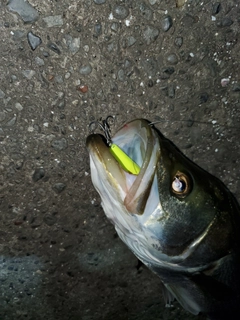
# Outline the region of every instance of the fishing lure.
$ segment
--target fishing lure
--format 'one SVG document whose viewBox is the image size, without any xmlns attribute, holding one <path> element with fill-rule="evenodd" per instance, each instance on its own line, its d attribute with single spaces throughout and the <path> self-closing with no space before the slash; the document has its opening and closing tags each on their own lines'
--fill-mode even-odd
<svg viewBox="0 0 240 320">
<path fill-rule="evenodd" d="M 140 169 L 139 165 L 128 156 L 119 146 L 112 142 L 111 136 L 110 133 L 111 132 L 109 123 L 108 122 L 111 118 L 114 122 L 114 117 L 109 115 L 106 119 L 102 120 L 102 123 L 98 121 L 94 121 L 89 124 L 90 131 L 94 131 L 90 128 L 94 126 L 92 125 L 98 126 L 103 130 L 106 140 L 107 143 L 110 149 L 110 152 L 119 164 L 125 171 L 134 175 L 138 175 L 140 171 Z"/>
</svg>

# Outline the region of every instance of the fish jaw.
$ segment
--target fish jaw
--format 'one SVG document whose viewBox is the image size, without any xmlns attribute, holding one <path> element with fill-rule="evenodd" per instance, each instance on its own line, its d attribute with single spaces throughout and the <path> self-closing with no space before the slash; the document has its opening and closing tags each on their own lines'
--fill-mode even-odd
<svg viewBox="0 0 240 320">
<path fill-rule="evenodd" d="M 106 213 L 111 220 L 116 220 L 116 214 L 112 208 L 120 206 L 126 215 L 132 214 L 142 215 L 146 207 L 146 203 L 150 193 L 156 171 L 157 163 L 159 159 L 159 149 L 158 137 L 151 129 L 147 121 L 143 120 L 136 120 L 127 124 L 118 131 L 112 139 L 113 143 L 117 144 L 125 153 L 141 167 L 140 172 L 137 176 L 125 171 L 115 159 L 101 136 L 97 134 L 90 135 L 87 139 L 87 146 L 90 157 L 90 164 L 92 181 L 94 185 L 101 197 L 103 207 L 111 207 Z M 159 202 L 159 198 L 155 202 Z M 109 211 L 113 212 L 108 214 Z"/>
<path fill-rule="evenodd" d="M 132 159 L 141 167 L 139 175 L 136 176 L 126 172 L 122 168 L 116 161 L 110 152 L 104 141 L 99 134 L 90 135 L 87 139 L 87 146 L 90 157 L 91 176 L 93 184 L 100 196 L 102 201 L 102 206 L 107 217 L 114 225 L 119 236 L 135 254 L 140 260 L 145 261 L 146 251 L 153 240 L 148 241 L 151 236 L 147 231 L 148 226 L 145 227 L 146 221 L 151 220 L 153 215 L 157 215 L 161 216 L 162 212 L 160 206 L 157 178 L 157 164 L 160 158 L 159 136 L 152 129 L 146 120 L 134 120 L 123 127 L 113 136 L 112 141 L 116 144 Z"/>
</svg>

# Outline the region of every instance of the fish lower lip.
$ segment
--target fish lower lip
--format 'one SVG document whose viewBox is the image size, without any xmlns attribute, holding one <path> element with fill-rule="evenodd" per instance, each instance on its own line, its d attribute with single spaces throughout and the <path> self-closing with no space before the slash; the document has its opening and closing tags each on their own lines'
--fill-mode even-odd
<svg viewBox="0 0 240 320">
<path fill-rule="evenodd" d="M 92 134 L 87 137 L 87 139 L 86 143 L 89 153 L 90 153 L 91 161 L 93 161 L 98 171 L 104 171 L 118 182 L 122 189 L 126 191 L 125 175 L 124 174 L 123 170 L 117 162 L 111 153 L 110 154 L 109 148 L 106 144 L 103 137 L 99 134 Z"/>
</svg>

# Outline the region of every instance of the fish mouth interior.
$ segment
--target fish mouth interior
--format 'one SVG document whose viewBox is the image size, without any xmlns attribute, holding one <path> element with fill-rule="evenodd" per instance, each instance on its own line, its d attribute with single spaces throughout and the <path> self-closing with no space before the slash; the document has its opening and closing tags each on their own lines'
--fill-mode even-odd
<svg viewBox="0 0 240 320">
<path fill-rule="evenodd" d="M 135 162 L 141 167 L 145 161 L 149 161 L 151 155 L 150 148 L 146 150 L 152 136 L 151 129 L 149 125 L 146 121 L 140 120 L 136 120 L 124 125 L 113 137 L 111 141 L 117 145 Z"/>
<path fill-rule="evenodd" d="M 152 184 L 158 158 L 159 149 L 154 132 L 147 121 L 143 120 L 135 120 L 124 125 L 112 138 L 112 142 L 117 145 L 134 161 L 140 166 L 140 172 L 137 176 L 126 172 L 116 160 L 110 152 L 109 148 L 106 144 L 101 136 L 97 134 L 90 135 L 87 139 L 87 146 L 90 154 L 91 166 L 91 171 L 95 165 L 96 173 L 101 180 L 106 179 L 113 188 L 117 189 L 125 206 L 129 212 L 133 213 L 142 214 L 144 210 L 148 196 L 150 192 L 150 188 Z M 100 192 L 97 181 L 93 182 Z"/>
</svg>

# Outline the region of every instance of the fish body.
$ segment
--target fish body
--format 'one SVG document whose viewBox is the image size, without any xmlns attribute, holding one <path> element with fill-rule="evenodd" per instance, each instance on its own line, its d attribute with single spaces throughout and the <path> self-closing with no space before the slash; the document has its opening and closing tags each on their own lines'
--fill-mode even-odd
<svg viewBox="0 0 240 320">
<path fill-rule="evenodd" d="M 100 196 L 105 214 L 113 224 L 120 238 L 147 267 L 159 276 L 165 288 L 165 296 L 169 303 L 175 297 L 185 309 L 194 314 L 204 313 L 212 319 L 236 319 L 236 315 L 240 316 L 240 211 L 238 203 L 224 184 L 218 179 L 199 167 L 182 154 L 178 148 L 145 120 L 137 119 L 126 124 L 113 136 L 112 141 L 124 151 L 140 168 L 139 175 L 134 175 L 126 172 L 115 159 L 101 136 L 97 134 L 91 134 L 87 139 L 87 146 L 90 157 L 91 176 L 93 184 Z"/>
</svg>

